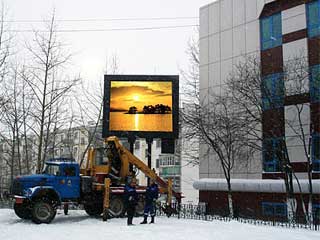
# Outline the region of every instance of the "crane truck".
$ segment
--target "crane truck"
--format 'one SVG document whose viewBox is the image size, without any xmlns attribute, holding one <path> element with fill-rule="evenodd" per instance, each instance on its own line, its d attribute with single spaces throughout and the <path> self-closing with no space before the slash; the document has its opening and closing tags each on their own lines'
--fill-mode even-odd
<svg viewBox="0 0 320 240">
<path fill-rule="evenodd" d="M 55 217 L 58 207 L 64 205 L 72 203 L 81 204 L 88 215 L 93 216 L 102 216 L 103 220 L 107 220 L 110 217 L 120 217 L 125 214 L 124 193 L 125 184 L 131 179 L 136 177 L 133 168 L 138 169 L 151 179 L 158 183 L 160 192 L 167 195 L 166 206 L 164 210 L 168 216 L 175 211 L 171 206 L 173 196 L 179 204 L 181 200 L 181 194 L 173 190 L 171 180 L 165 181 L 157 175 L 155 171 L 147 166 L 146 164 L 121 145 L 117 137 L 112 136 L 106 139 L 104 147 L 100 148 L 89 148 L 87 162 L 85 168 L 81 169 L 78 163 L 71 159 L 65 158 L 52 159 L 45 162 L 45 167 L 43 173 L 39 174 L 24 176 L 19 176 L 14 179 L 12 186 L 12 194 L 15 200 L 14 205 L 14 210 L 17 216 L 23 219 L 30 219 L 36 223 L 50 223 Z M 144 198 L 146 187 L 142 186 L 137 186 L 137 192 L 139 196 L 139 201 L 136 209 L 137 214 L 143 214 Z"/>
</svg>

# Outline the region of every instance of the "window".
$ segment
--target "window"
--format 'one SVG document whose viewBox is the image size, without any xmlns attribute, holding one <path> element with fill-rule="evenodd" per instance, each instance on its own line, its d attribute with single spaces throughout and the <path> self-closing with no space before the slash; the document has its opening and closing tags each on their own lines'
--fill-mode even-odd
<svg viewBox="0 0 320 240">
<path fill-rule="evenodd" d="M 314 220 L 319 221 L 320 221 L 320 204 L 313 204 L 313 208 Z"/>
<path fill-rule="evenodd" d="M 50 175 L 60 176 L 60 172 L 59 169 L 60 169 L 58 165 L 47 165 L 45 169 L 44 173 Z"/>
<path fill-rule="evenodd" d="M 78 155 L 78 149 L 79 148 L 75 147 L 73 149 L 73 157 L 75 157 L 75 159 Z"/>
<path fill-rule="evenodd" d="M 74 133 L 74 140 L 77 140 L 79 136 L 79 132 L 77 131 L 75 132 Z"/>
<path fill-rule="evenodd" d="M 136 141 L 134 147 L 135 151 L 136 150 L 140 149 L 140 141 Z"/>
<path fill-rule="evenodd" d="M 65 167 L 64 170 L 64 176 L 76 176 L 76 171 L 75 167 Z"/>
<path fill-rule="evenodd" d="M 262 202 L 262 214 L 265 216 L 276 216 L 283 217 L 287 216 L 287 207 L 286 203 L 280 203 L 266 202 Z"/>
<path fill-rule="evenodd" d="M 315 65 L 310 68 L 310 90 L 311 102 L 320 102 L 320 65 Z"/>
<path fill-rule="evenodd" d="M 156 142 L 156 148 L 161 148 L 161 139 L 157 139 Z"/>
<path fill-rule="evenodd" d="M 312 159 L 313 171 L 315 171 L 319 172 L 320 170 L 320 134 L 313 134 L 312 139 Z"/>
<path fill-rule="evenodd" d="M 283 154 L 281 150 L 281 147 L 283 139 L 281 138 L 270 138 L 268 139 L 264 139 L 263 142 L 263 170 L 266 172 L 280 172 L 281 168 L 281 163 L 280 165 L 281 159 L 281 155 L 279 154 Z"/>
<path fill-rule="evenodd" d="M 272 48 L 282 45 L 282 34 L 281 13 L 280 13 L 264 18 L 263 17 L 260 21 L 260 30 L 261 48 L 262 50 L 266 50 Z"/>
<path fill-rule="evenodd" d="M 283 107 L 284 103 L 284 84 L 283 77 L 281 73 L 275 73 L 277 74 L 272 74 L 264 77 L 262 80 L 261 92 L 262 94 L 262 106 L 264 110 Z"/>
<path fill-rule="evenodd" d="M 308 34 L 309 38 L 315 37 L 320 35 L 320 0 L 317 0 L 306 5 L 307 15 L 307 22 Z"/>
<path fill-rule="evenodd" d="M 81 145 L 85 145 L 86 143 L 85 138 L 83 137 L 81 137 Z"/>
<path fill-rule="evenodd" d="M 58 156 L 59 156 L 59 149 L 56 149 L 54 152 L 55 155 Z"/>
</svg>

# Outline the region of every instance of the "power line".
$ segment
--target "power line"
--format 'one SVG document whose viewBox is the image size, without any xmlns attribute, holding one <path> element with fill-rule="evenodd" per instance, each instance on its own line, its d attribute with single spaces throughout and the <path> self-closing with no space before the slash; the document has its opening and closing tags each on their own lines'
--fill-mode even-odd
<svg viewBox="0 0 320 240">
<path fill-rule="evenodd" d="M 64 32 L 62 33 L 72 32 L 76 33 L 77 32 L 99 32 L 118 31 L 140 31 L 151 30 L 170 29 L 184 28 L 193 27 L 197 27 L 200 25 L 194 24 L 192 25 L 185 25 L 165 26 L 152 27 L 148 27 L 124 28 L 120 28 L 100 29 L 76 29 L 54 30 L 54 32 Z M 27 29 L 21 30 L 15 29 L 17 30 L 8 30 L 8 32 L 14 32 L 18 33 L 23 32 L 49 32 L 49 30 L 35 30 Z"/>
<path fill-rule="evenodd" d="M 111 18 L 93 19 L 95 18 L 89 19 L 66 19 L 54 20 L 57 22 L 95 22 L 114 21 L 150 21 L 169 20 L 181 20 L 194 19 L 198 19 L 198 17 L 157 17 L 153 18 Z M 51 20 L 6 20 L 2 22 L 21 23 L 34 23 L 51 22 Z"/>
</svg>

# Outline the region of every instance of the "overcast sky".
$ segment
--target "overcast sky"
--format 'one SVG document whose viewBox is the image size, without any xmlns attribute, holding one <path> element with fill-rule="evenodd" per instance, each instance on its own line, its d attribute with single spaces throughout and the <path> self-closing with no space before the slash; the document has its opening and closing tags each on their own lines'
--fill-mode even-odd
<svg viewBox="0 0 320 240">
<path fill-rule="evenodd" d="M 119 59 L 121 71 L 125 74 L 179 74 L 179 68 L 187 66 L 188 57 L 186 54 L 187 42 L 197 32 L 195 27 L 140 31 L 116 31 L 61 33 L 59 34 L 69 46 L 70 51 L 74 53 L 72 72 L 79 72 L 84 79 L 88 80 L 95 79 L 101 79 L 106 60 L 106 56 L 116 54 Z M 9 20 L 40 20 L 49 18 L 55 8 L 56 18 L 66 20 L 74 19 L 78 20 L 93 19 L 149 18 L 194 17 L 198 17 L 200 7 L 214 1 L 211 0 L 112 0 L 13 0 L 3 0 L 7 11 Z M 198 19 L 153 20 L 119 21 L 93 21 L 59 22 L 59 29 L 73 30 L 77 29 L 108 29 L 177 26 L 198 24 Z M 24 22 L 26 23 L 11 23 L 11 29 L 43 29 L 43 23 Z M 19 33 L 17 39 L 21 40 L 30 38 L 31 33 Z"/>
</svg>

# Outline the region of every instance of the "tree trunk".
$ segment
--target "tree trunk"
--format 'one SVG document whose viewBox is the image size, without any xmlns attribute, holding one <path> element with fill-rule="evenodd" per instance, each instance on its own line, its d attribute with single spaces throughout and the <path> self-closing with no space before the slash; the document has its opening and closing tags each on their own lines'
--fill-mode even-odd
<svg viewBox="0 0 320 240">
<path fill-rule="evenodd" d="M 296 222 L 295 221 L 295 215 L 297 206 L 297 202 L 295 198 L 291 197 L 288 197 L 287 200 L 287 209 L 288 219 L 290 223 Z"/>
<path fill-rule="evenodd" d="M 228 189 L 228 198 L 229 214 L 230 218 L 233 218 L 234 216 L 233 201 L 232 197 L 231 184 L 230 179 L 227 179 Z"/>
</svg>

